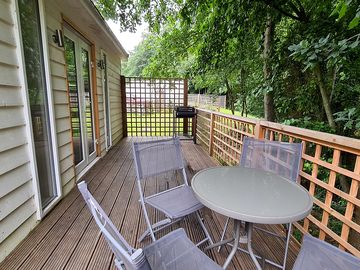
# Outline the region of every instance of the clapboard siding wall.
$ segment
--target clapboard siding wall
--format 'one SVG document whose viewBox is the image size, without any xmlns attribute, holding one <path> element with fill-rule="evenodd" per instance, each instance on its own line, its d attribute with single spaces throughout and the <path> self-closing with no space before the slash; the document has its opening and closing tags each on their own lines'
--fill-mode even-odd
<svg viewBox="0 0 360 270">
<path fill-rule="evenodd" d="M 57 137 L 57 141 L 58 145 L 61 180 L 64 196 L 75 186 L 75 172 L 71 132 L 70 115 L 69 100 L 67 90 L 67 81 L 64 49 L 57 46 L 52 40 L 51 36 L 57 29 L 62 29 L 62 17 L 57 4 L 55 1 L 45 1 L 45 9 L 48 38 L 50 69 L 53 95 Z"/>
<path fill-rule="evenodd" d="M 20 71 L 20 64 L 22 61 L 17 51 L 19 50 L 19 44 L 15 12 L 15 5 L 9 1 L 0 0 L 0 114 L 0 261 L 21 241 L 36 224 L 37 220 L 36 213 L 36 206 L 34 196 L 33 180 L 31 170 L 31 157 L 29 149 L 30 143 L 27 134 L 27 123 L 24 104 L 24 94 L 26 90 L 22 82 Z"/>
<path fill-rule="evenodd" d="M 24 76 L 23 72 L 21 51 L 16 10 L 16 0 L 0 0 L 0 261 L 2 261 L 36 225 L 38 221 L 36 193 L 36 183 L 33 171 L 34 166 L 32 150 L 31 124 L 27 115 L 26 87 L 23 81 Z M 73 1 L 67 0 L 43 0 L 45 15 L 45 21 L 48 49 L 50 73 L 50 80 L 53 101 L 60 176 L 63 197 L 75 186 L 76 178 L 74 164 L 67 79 L 64 49 L 57 46 L 53 41 L 52 36 L 56 29 L 64 29 L 64 18 L 76 20 L 72 4 L 78 7 L 84 17 L 89 18 L 96 15 L 98 11 L 84 8 L 86 0 Z M 114 43 L 107 34 L 102 33 L 103 37 L 96 39 L 96 35 L 92 32 L 92 39 L 96 59 L 92 59 L 93 65 L 96 69 L 96 79 L 93 86 L 96 91 L 98 103 L 93 105 L 98 107 L 98 119 L 100 152 L 98 156 L 106 155 L 105 138 L 105 121 L 102 70 L 95 65 L 100 58 L 103 47 L 107 48 L 108 63 L 109 92 L 111 103 L 111 120 L 113 144 L 117 143 L 122 137 L 122 129 L 120 83 L 120 64 L 119 49 L 114 47 Z M 77 26 L 85 35 L 95 29 L 85 24 Z M 117 49 L 116 53 L 109 48 Z M 92 20 L 94 24 L 99 23 Z M 126 57 L 125 52 L 122 57 Z"/>
<path fill-rule="evenodd" d="M 112 139 L 113 145 L 120 141 L 123 136 L 122 115 L 122 107 L 121 105 L 122 99 L 120 87 L 120 69 L 119 65 L 115 66 L 110 58 L 108 64 L 108 74 L 109 92 L 111 123 L 111 127 Z"/>
</svg>

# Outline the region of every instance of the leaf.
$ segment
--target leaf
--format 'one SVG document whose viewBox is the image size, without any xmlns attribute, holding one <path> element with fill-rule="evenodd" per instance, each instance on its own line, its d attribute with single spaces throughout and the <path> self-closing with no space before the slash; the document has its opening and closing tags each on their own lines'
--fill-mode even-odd
<svg viewBox="0 0 360 270">
<path fill-rule="evenodd" d="M 300 47 L 303 48 L 307 48 L 309 44 L 307 40 L 302 40 L 299 44 Z"/>
<path fill-rule="evenodd" d="M 352 29 L 358 26 L 360 21 L 360 17 L 356 17 L 349 23 L 348 28 L 348 29 Z"/>
<path fill-rule="evenodd" d="M 347 9 L 347 4 L 344 2 L 341 7 L 340 12 L 339 10 L 339 15 L 338 19 L 341 20 L 339 19 L 343 18 L 346 13 Z"/>
<path fill-rule="evenodd" d="M 356 40 L 356 41 L 350 44 L 349 46 L 352 50 L 353 49 L 359 45 L 359 40 Z"/>
<path fill-rule="evenodd" d="M 348 110 L 348 115 L 350 119 L 352 115 L 353 116 L 355 114 L 356 110 L 356 108 L 354 107 Z"/>
<path fill-rule="evenodd" d="M 308 63 L 302 71 L 303 72 L 304 72 L 309 68 L 314 66 L 313 63 Z"/>
<path fill-rule="evenodd" d="M 288 48 L 288 50 L 293 51 L 295 51 L 296 54 L 297 49 L 298 51 L 299 45 L 295 44 L 292 45 L 291 44 Z"/>
<path fill-rule="evenodd" d="M 308 60 L 311 60 L 309 61 L 316 59 L 317 57 L 318 56 L 314 53 L 313 53 L 309 56 Z"/>
<path fill-rule="evenodd" d="M 339 47 L 340 46 L 344 46 L 342 45 L 346 44 L 346 40 L 342 40 L 338 42 Z"/>
<path fill-rule="evenodd" d="M 356 129 L 360 129 L 360 119 L 357 119 L 357 122 L 355 126 Z"/>
</svg>

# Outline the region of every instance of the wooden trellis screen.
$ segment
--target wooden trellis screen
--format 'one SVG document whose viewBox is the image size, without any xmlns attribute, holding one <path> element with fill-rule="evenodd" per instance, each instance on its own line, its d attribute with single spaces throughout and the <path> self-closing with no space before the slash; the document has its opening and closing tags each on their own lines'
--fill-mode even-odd
<svg viewBox="0 0 360 270">
<path fill-rule="evenodd" d="M 294 223 L 297 234 L 309 233 L 355 255 L 360 258 L 360 193 L 359 189 L 360 177 L 360 140 L 299 128 L 279 124 L 260 120 L 238 117 L 205 110 L 198 109 L 197 132 L 197 140 L 216 158 L 223 164 L 234 165 L 239 162 L 242 149 L 242 142 L 245 136 L 261 139 L 266 138 L 270 140 L 293 142 L 301 142 L 305 145 L 302 156 L 302 163 L 299 180 L 314 198 L 314 205 L 312 213 L 302 221 Z"/>
<path fill-rule="evenodd" d="M 179 79 L 146 78 L 136 77 L 123 77 L 123 87 L 126 89 L 122 92 L 126 95 L 126 103 L 124 109 L 126 113 L 127 131 L 127 136 L 172 136 L 174 123 L 173 114 L 174 107 L 179 106 L 187 106 L 187 80 Z M 177 135 L 187 135 L 191 130 L 191 120 L 175 119 L 176 125 Z"/>
</svg>

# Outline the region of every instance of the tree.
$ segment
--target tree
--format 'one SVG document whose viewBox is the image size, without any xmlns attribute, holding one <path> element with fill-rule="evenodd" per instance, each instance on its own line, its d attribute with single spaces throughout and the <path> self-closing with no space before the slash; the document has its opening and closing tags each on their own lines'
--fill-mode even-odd
<svg viewBox="0 0 360 270">
<path fill-rule="evenodd" d="M 337 56 L 331 52 L 327 57 L 325 51 L 316 53 L 317 64 L 309 67 L 300 59 L 300 55 L 288 49 L 307 42 L 316 51 L 321 38 L 325 39 L 330 34 L 329 43 L 339 42 L 356 35 L 359 23 L 360 9 L 358 3 L 352 0 L 323 1 L 319 0 L 263 0 L 249 1 L 229 0 L 225 1 L 215 0 L 156 1 L 146 0 L 133 1 L 105 0 L 98 0 L 97 4 L 108 16 L 121 21 L 124 28 L 131 28 L 144 18 L 149 23 L 153 33 L 157 33 L 156 41 L 150 44 L 154 53 L 149 59 L 142 73 L 148 75 L 183 76 L 193 79 L 195 87 L 204 87 L 211 91 L 227 93 L 232 101 L 228 106 L 233 107 L 234 103 L 250 109 L 251 113 L 270 120 L 282 121 L 294 118 L 293 123 L 300 125 L 309 119 L 315 123 L 314 127 L 322 128 L 324 121 L 336 132 L 345 131 L 349 134 L 358 134 L 357 129 L 358 110 L 354 109 L 354 100 L 342 94 L 342 90 L 351 91 L 358 98 L 359 71 L 355 69 L 357 59 L 356 46 L 347 54 L 340 53 L 342 60 L 332 64 Z M 316 101 L 313 106 L 309 106 L 309 99 Z M 262 73 L 258 66 L 262 60 L 263 64 Z M 261 95 L 265 101 L 260 104 Z M 238 102 L 239 97 L 243 102 Z M 310 54 L 306 57 L 314 57 Z"/>
<path fill-rule="evenodd" d="M 134 52 L 130 54 L 129 60 L 123 64 L 122 69 L 122 74 L 125 76 L 141 76 L 143 72 L 144 69 L 150 64 L 150 60 L 152 56 L 153 56 L 155 52 L 155 48 L 153 47 L 153 43 L 156 39 L 155 35 L 147 34 L 143 39 L 143 40 L 139 45 L 135 47 Z"/>
</svg>

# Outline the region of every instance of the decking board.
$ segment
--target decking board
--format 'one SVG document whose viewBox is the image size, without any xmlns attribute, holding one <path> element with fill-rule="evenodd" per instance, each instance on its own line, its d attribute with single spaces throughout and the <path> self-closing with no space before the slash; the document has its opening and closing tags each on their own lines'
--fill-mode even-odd
<svg viewBox="0 0 360 270">
<path fill-rule="evenodd" d="M 100 233 L 78 190 L 74 188 L 0 265 L 0 269 L 115 269 L 113 255 L 106 242 Z M 131 150 L 131 144 L 133 140 L 144 140 L 144 138 L 128 138 L 122 140 L 83 177 L 88 182 L 90 190 L 130 244 L 136 247 L 141 247 L 150 243 L 149 236 L 141 244 L 137 240 L 146 228 L 146 224 L 140 207 L 138 189 L 135 179 L 135 173 Z M 218 166 L 199 145 L 195 145 L 190 142 L 182 142 L 182 148 L 188 167 L 187 173 L 190 182 L 193 174 L 202 169 L 212 166 Z M 284 247 L 283 241 L 254 230 L 253 247 L 270 258 L 280 262 Z M 205 236 L 193 215 L 156 234 L 157 239 L 176 228 L 183 227 L 193 242 L 198 242 Z M 215 241 L 219 240 L 225 220 L 223 216 L 204 208 L 205 224 L 208 228 Z M 146 195 L 158 192 L 175 185 L 171 173 L 146 182 L 143 187 Z M 256 269 L 248 254 L 238 252 L 228 268 L 229 269 Z M 224 247 L 219 254 L 216 250 L 206 251 L 207 255 L 222 266 L 231 247 Z M 291 269 L 299 249 L 298 243 L 291 241 L 288 258 L 287 269 Z M 163 214 L 148 207 L 151 222 L 155 222 L 164 218 Z M 265 269 L 278 269 L 267 264 Z M 272 230 L 280 231 L 279 227 L 271 226 Z M 231 233 L 230 227 L 227 235 Z"/>
</svg>

